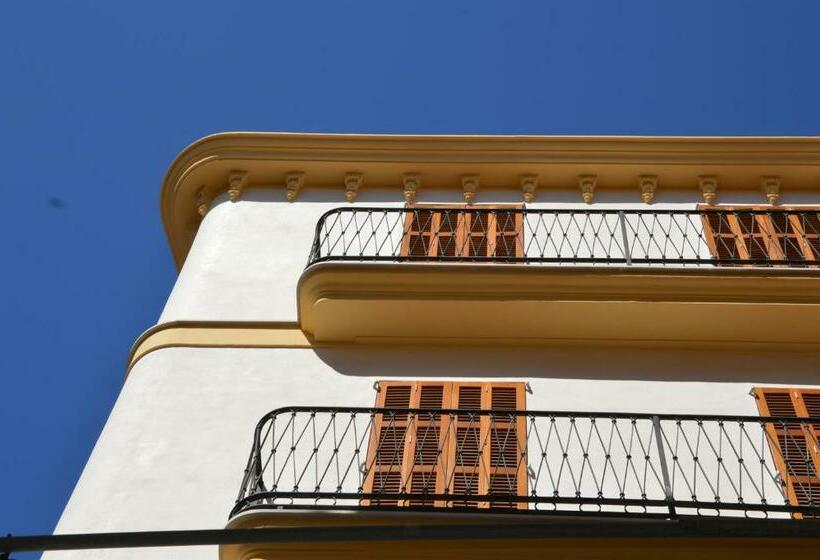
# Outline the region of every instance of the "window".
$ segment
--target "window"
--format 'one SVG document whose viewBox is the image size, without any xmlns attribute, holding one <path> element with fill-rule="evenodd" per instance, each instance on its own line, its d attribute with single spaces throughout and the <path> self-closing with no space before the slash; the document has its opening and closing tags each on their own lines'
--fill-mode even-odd
<svg viewBox="0 0 820 560">
<path fill-rule="evenodd" d="M 706 242 L 713 257 L 720 259 L 750 260 L 759 262 L 770 261 L 820 261 L 820 210 L 813 208 L 779 208 L 775 210 L 769 207 L 720 207 L 727 213 L 711 213 L 706 211 L 701 215 Z M 700 206 L 700 210 L 715 210 L 715 208 Z M 765 213 L 752 213 L 748 211 L 765 211 Z"/>
<path fill-rule="evenodd" d="M 498 508 L 528 508 L 526 503 L 481 500 L 489 494 L 497 496 L 527 496 L 525 417 L 507 412 L 525 410 L 525 392 L 523 383 L 473 383 L 380 381 L 376 404 L 378 408 L 454 409 L 454 414 L 419 413 L 415 414 L 375 414 L 367 456 L 368 475 L 364 487 L 364 493 L 389 493 L 447 496 L 448 499 L 368 500 L 363 505 L 375 505 Z M 493 411 L 481 416 L 475 411 Z"/>
<path fill-rule="evenodd" d="M 492 206 L 457 209 L 434 206 L 414 206 L 407 209 L 401 255 L 413 257 L 483 257 L 510 258 L 523 257 L 523 215 L 520 206 Z"/>
<path fill-rule="evenodd" d="M 765 425 L 769 442 L 789 503 L 798 506 L 820 506 L 820 449 L 818 449 L 818 439 L 820 435 L 820 421 L 809 424 L 803 423 L 773 423 Z M 820 390 L 784 388 L 754 388 L 760 415 L 767 416 L 805 418 L 809 417 L 820 418 Z"/>
</svg>

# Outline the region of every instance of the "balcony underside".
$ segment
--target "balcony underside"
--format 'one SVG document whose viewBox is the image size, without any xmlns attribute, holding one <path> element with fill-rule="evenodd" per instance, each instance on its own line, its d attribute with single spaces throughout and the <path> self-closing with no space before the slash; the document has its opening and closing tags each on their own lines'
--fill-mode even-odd
<svg viewBox="0 0 820 560">
<path fill-rule="evenodd" d="M 220 559 L 261 560 L 291 558 L 443 558 L 537 558 L 638 560 L 673 559 L 770 559 L 773 555 L 808 554 L 818 546 L 818 528 L 815 522 L 795 523 L 788 521 L 733 519 L 623 520 L 608 518 L 587 519 L 546 515 L 534 522 L 530 517 L 524 525 L 520 516 L 505 514 L 397 513 L 330 511 L 302 511 L 285 510 L 252 512 L 233 518 L 228 528 L 284 527 L 311 532 L 328 528 L 353 529 L 346 537 L 316 542 L 226 545 L 220 546 Z M 402 537 L 387 539 L 380 528 L 395 528 Z M 373 536 L 357 540 L 352 534 L 361 528 Z M 431 527 L 435 534 L 429 536 L 411 527 Z M 410 526 L 403 532 L 401 526 Z"/>
<path fill-rule="evenodd" d="M 303 274 L 298 288 L 300 322 L 304 331 L 318 342 L 412 344 L 593 345 L 679 346 L 696 348 L 746 346 L 814 351 L 820 349 L 820 276 L 816 270 L 744 267 L 704 269 L 555 266 L 512 264 L 368 263 L 325 262 L 310 266 Z"/>
</svg>

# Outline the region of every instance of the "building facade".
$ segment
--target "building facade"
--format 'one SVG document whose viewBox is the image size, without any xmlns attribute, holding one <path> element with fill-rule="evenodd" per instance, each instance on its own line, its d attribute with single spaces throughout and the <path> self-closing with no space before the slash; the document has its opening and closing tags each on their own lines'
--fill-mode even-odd
<svg viewBox="0 0 820 560">
<path fill-rule="evenodd" d="M 320 556 L 557 556 L 569 558 L 751 557 L 816 548 L 816 541 L 782 536 L 797 524 L 810 524 L 820 509 L 820 418 L 820 376 L 820 141 L 814 139 L 470 137 L 267 134 L 229 133 L 206 137 L 184 150 L 171 165 L 162 188 L 161 207 L 170 247 L 181 272 L 158 322 L 134 343 L 122 392 L 58 525 L 59 533 L 241 527 L 374 527 L 406 524 L 486 526 L 469 537 L 382 543 L 368 540 L 62 553 L 47 555 L 117 558 L 272 558 Z M 629 523 L 672 523 L 694 519 L 698 529 L 674 537 L 630 532 Z M 495 527 L 542 524 L 544 538 L 487 538 Z M 764 528 L 749 538 L 743 522 Z"/>
</svg>

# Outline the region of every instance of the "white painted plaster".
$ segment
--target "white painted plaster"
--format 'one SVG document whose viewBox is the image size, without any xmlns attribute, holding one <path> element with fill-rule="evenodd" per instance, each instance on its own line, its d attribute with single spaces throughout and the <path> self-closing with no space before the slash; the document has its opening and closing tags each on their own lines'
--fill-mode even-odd
<svg viewBox="0 0 820 560">
<path fill-rule="evenodd" d="M 57 532 L 116 531 L 223 528 L 240 486 L 254 427 L 261 416 L 272 409 L 290 405 L 373 406 L 375 398 L 373 383 L 376 379 L 529 380 L 534 393 L 527 395 L 527 409 L 757 415 L 755 401 L 747 394 L 753 385 L 811 386 L 818 383 L 818 356 L 803 354 L 652 351 L 448 348 L 246 349 L 169 348 L 153 352 L 141 360 L 131 372 L 57 528 Z M 216 557 L 215 549 L 181 549 L 129 550 L 49 554 L 45 558 L 178 559 Z"/>
</svg>

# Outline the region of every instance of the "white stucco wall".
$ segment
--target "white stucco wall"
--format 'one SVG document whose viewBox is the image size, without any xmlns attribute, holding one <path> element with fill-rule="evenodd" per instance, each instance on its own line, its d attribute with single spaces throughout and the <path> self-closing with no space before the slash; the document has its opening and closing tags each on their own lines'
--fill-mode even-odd
<svg viewBox="0 0 820 560">
<path fill-rule="evenodd" d="M 756 415 L 758 410 L 748 392 L 753 385 L 808 386 L 820 384 L 820 355 L 777 353 L 505 348 L 361 348 L 287 349 L 167 348 L 148 354 L 133 368 L 58 526 L 57 532 L 118 531 L 223 528 L 239 488 L 255 424 L 263 414 L 280 406 L 299 405 L 373 406 L 373 382 L 378 379 L 528 380 L 534 392 L 526 397 L 528 409 Z M 339 190 L 304 190 L 296 203 L 286 203 L 281 188 L 245 191 L 237 204 L 218 198 L 204 221 L 159 322 L 179 320 L 296 321 L 296 285 L 307 260 L 317 220 L 325 211 L 346 205 Z M 642 208 L 637 191 L 600 193 L 591 207 L 580 203 L 577 191 L 541 190 L 532 208 Z M 45 558 L 216 558 L 216 547 L 68 552 L 47 554 Z M 402 192 L 363 189 L 355 206 L 402 206 Z M 697 203 L 693 193 L 672 192 L 659 192 L 655 208 L 693 208 Z M 458 191 L 422 191 L 419 203 L 461 203 Z M 476 203 L 518 203 L 519 193 L 481 190 Z M 720 196 L 723 204 L 760 204 L 763 195 L 753 192 Z M 809 204 L 817 197 L 784 195 L 783 204 Z"/>
<path fill-rule="evenodd" d="M 141 360 L 132 371 L 59 524 L 58 533 L 223 527 L 238 492 L 255 424 L 264 413 L 281 406 L 300 405 L 373 406 L 375 395 L 372 385 L 378 379 L 529 380 L 533 392 L 527 396 L 527 408 L 533 410 L 569 410 L 756 415 L 757 409 L 748 389 L 757 384 L 798 386 L 818 383 L 818 357 L 805 355 L 704 353 L 700 352 L 462 348 L 296 349 L 214 349 L 174 348 L 155 351 Z M 129 550 L 49 554 L 47 558 L 215 558 L 215 549 Z"/>
</svg>

